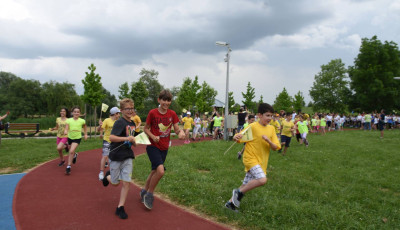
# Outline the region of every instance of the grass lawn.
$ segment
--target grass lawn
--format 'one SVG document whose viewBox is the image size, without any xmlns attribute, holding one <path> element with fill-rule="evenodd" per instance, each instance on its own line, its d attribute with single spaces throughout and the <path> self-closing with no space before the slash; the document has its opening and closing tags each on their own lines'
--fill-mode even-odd
<svg viewBox="0 0 400 230">
<path fill-rule="evenodd" d="M 0 150 L 0 174 L 9 173 L 19 173 L 32 168 L 42 163 L 59 157 L 58 153 L 56 149 L 56 138 L 23 138 L 25 139 L 17 138 L 13 139 L 7 138 L 1 139 Z M 85 141 L 83 139 L 77 150 L 78 152 L 83 151 L 94 149 L 101 148 L 102 144 L 102 140 L 98 138 L 92 138 Z M 65 150 L 63 155 L 66 155 Z"/>
<path fill-rule="evenodd" d="M 353 131 L 331 132 L 324 136 L 309 134 L 310 147 L 300 146 L 294 138 L 285 158 L 276 152 L 271 152 L 268 168 L 268 181 L 266 185 L 249 192 L 242 201 L 239 213 L 234 213 L 224 208 L 224 203 L 231 197 L 232 189 L 240 186 L 244 173 L 242 162 L 237 159 L 236 154 L 243 145 L 237 144 L 225 155 L 223 154 L 232 142 L 216 141 L 204 142 L 170 148 L 165 166 L 168 170 L 155 191 L 165 195 L 180 204 L 191 207 L 222 222 L 243 229 L 398 229 L 400 225 L 400 130 L 385 131 L 385 139 L 380 139 L 377 131 L 367 132 L 356 130 Z M 135 159 L 133 178 L 143 184 L 150 170 L 150 164 L 146 154 Z"/>
</svg>

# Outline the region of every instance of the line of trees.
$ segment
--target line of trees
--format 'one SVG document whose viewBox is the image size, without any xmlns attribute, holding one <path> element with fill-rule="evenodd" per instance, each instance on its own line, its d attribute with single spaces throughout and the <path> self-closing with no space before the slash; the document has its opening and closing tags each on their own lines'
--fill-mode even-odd
<svg viewBox="0 0 400 230">
<path fill-rule="evenodd" d="M 363 38 L 359 54 L 355 59 L 354 66 L 345 67 L 341 59 L 334 59 L 327 64 L 321 66 L 321 71 L 315 75 L 313 85 L 309 91 L 312 101 L 313 111 L 320 111 L 344 112 L 353 111 L 370 111 L 383 108 L 391 111 L 400 107 L 400 81 L 393 79 L 400 76 L 400 52 L 396 43 L 386 41 L 382 43 L 375 36 L 370 39 Z M 39 115 L 57 116 L 61 106 L 71 107 L 75 105 L 81 106 L 85 112 L 92 116 L 100 113 L 101 102 L 112 106 L 118 106 L 117 98 L 102 86 L 101 77 L 96 72 L 96 66 L 91 64 L 82 81 L 84 88 L 84 95 L 76 94 L 74 83 L 49 81 L 42 84 L 36 80 L 25 80 L 11 73 L 0 72 L 0 113 L 4 113 L 9 109 L 11 120 L 19 117 L 31 117 Z M 170 90 L 174 97 L 171 108 L 179 113 L 182 109 L 186 109 L 202 113 L 211 110 L 218 92 L 205 81 L 201 83 L 196 75 L 193 79 L 189 77 L 184 78 L 181 86 L 174 86 Z M 145 117 L 150 109 L 156 108 L 158 104 L 157 100 L 159 92 L 165 88 L 158 80 L 159 73 L 154 70 L 141 69 L 138 80 L 130 83 L 124 82 L 119 86 L 118 95 L 119 100 L 126 97 L 134 99 L 139 116 Z M 295 96 L 290 96 L 285 87 L 276 97 L 273 105 L 275 110 L 300 111 L 305 105 L 303 93 L 299 91 Z M 256 101 L 255 90 L 248 81 L 241 103 L 251 111 L 255 112 L 259 103 L 263 102 L 263 95 Z M 239 111 L 241 105 L 234 100 L 233 92 L 228 92 L 229 111 L 234 112 Z M 105 112 L 104 117 L 109 115 Z"/>
<path fill-rule="evenodd" d="M 327 64 L 321 66 L 321 71 L 315 77 L 313 85 L 309 92 L 311 97 L 314 111 L 322 110 L 342 113 L 351 111 L 358 112 L 368 111 L 369 112 L 382 109 L 392 111 L 400 108 L 400 81 L 394 78 L 400 76 L 400 52 L 397 43 L 385 41 L 383 44 L 375 35 L 371 39 L 363 38 L 359 53 L 354 62 L 354 65 L 346 68 L 341 59 L 332 60 Z"/>
</svg>

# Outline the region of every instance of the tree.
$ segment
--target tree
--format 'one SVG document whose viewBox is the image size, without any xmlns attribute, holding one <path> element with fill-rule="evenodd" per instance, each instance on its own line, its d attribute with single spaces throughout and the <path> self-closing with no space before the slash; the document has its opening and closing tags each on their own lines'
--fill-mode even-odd
<svg viewBox="0 0 400 230">
<path fill-rule="evenodd" d="M 104 103 L 108 105 L 109 107 L 109 109 L 106 113 L 102 112 L 101 111 L 101 106 L 97 107 L 97 108 L 96 112 L 100 114 L 101 112 L 102 114 L 102 118 L 107 118 L 105 117 L 109 116 L 109 111 L 112 107 L 119 107 L 119 104 L 115 96 L 116 95 L 111 94 L 108 90 L 103 87 L 102 90 L 103 95 L 105 95 L 105 96 L 102 101 L 102 103 Z"/>
<path fill-rule="evenodd" d="M 192 81 L 189 77 L 185 78 L 183 83 L 180 89 L 179 93 L 177 97 L 177 101 L 178 103 L 181 107 L 190 109 L 190 107 L 196 106 L 196 102 L 198 101 L 197 97 L 198 95 L 198 91 L 199 91 L 201 87 L 198 82 L 198 76 L 195 76 L 195 79 Z"/>
<path fill-rule="evenodd" d="M 41 109 L 46 106 L 42 102 L 41 93 L 42 89 L 39 81 L 35 80 L 26 80 L 18 78 L 11 82 L 9 86 L 10 88 L 7 95 L 7 99 L 9 106 L 11 106 L 10 110 L 11 118 L 13 119 L 17 117 L 23 115 L 26 119 L 30 115 L 40 115 Z"/>
<path fill-rule="evenodd" d="M 66 83 L 59 83 L 54 81 L 50 81 L 42 84 L 42 103 L 46 106 L 43 106 L 44 112 L 49 115 L 58 115 L 61 106 L 71 107 L 75 105 L 80 105 L 82 104 L 81 100 L 76 92 L 74 88 L 74 84 L 69 83 L 65 82 Z"/>
<path fill-rule="evenodd" d="M 377 39 L 377 36 L 373 36 L 371 39 L 363 38 L 359 53 L 355 59 L 354 66 L 349 67 L 349 74 L 351 81 L 351 88 L 354 92 L 352 107 L 354 108 L 358 108 L 362 111 L 372 111 L 378 109 L 384 108 L 388 110 L 392 110 L 400 107 L 399 97 L 400 87 L 400 81 L 394 79 L 394 77 L 400 76 L 400 52 L 396 43 L 386 41 L 383 43 Z"/>
<path fill-rule="evenodd" d="M 159 83 L 158 78 L 159 73 L 157 71 L 153 70 L 147 70 L 143 68 L 139 74 L 140 75 L 140 79 L 139 80 L 143 82 L 145 85 L 148 92 L 148 96 L 145 100 L 144 103 L 146 112 L 154 108 L 158 107 L 158 99 L 159 93 L 165 88 Z"/>
<path fill-rule="evenodd" d="M 95 74 L 95 72 L 96 68 L 94 64 L 92 64 L 87 68 L 91 71 L 89 73 L 85 71 L 86 77 L 82 81 L 82 82 L 84 86 L 84 93 L 81 97 L 84 102 L 87 103 L 93 107 L 95 112 L 96 110 L 96 106 L 100 105 L 105 95 L 104 95 L 102 90 L 103 88 L 101 82 L 101 78 L 99 74 Z M 96 121 L 97 120 L 96 113 L 94 115 L 94 120 Z M 90 132 L 91 134 L 91 129 Z"/>
<path fill-rule="evenodd" d="M 121 101 L 124 98 L 130 98 L 129 87 L 128 82 L 126 82 L 124 83 L 119 86 L 119 91 L 118 89 L 119 95 L 118 97 Z"/>
<path fill-rule="evenodd" d="M 305 104 L 304 97 L 302 93 L 303 92 L 298 91 L 298 92 L 295 96 L 294 94 L 293 106 L 294 110 L 298 112 L 298 111 L 302 111 L 301 110 Z"/>
<path fill-rule="evenodd" d="M 231 111 L 235 104 L 234 95 L 233 97 L 233 92 L 228 92 L 228 107 L 230 111 Z"/>
<path fill-rule="evenodd" d="M 130 97 L 134 101 L 135 107 L 137 110 L 141 110 L 144 109 L 144 102 L 147 97 L 148 99 L 149 93 L 146 88 L 146 86 L 143 82 L 139 80 L 138 82 L 133 82 L 131 86 Z"/>
<path fill-rule="evenodd" d="M 349 83 L 346 79 L 346 73 L 347 71 L 344 65 L 340 59 L 331 60 L 327 65 L 321 65 L 321 71 L 315 77 L 313 84 L 309 92 L 312 99 L 314 107 L 313 108 L 314 111 L 320 110 L 324 110 L 336 112 L 345 112 L 346 108 L 346 104 L 350 95 L 350 91 L 348 87 Z"/>
<path fill-rule="evenodd" d="M 253 110 L 255 106 L 255 104 L 253 100 L 255 97 L 255 89 L 252 87 L 251 86 L 250 82 L 248 82 L 247 88 L 245 93 L 242 92 L 242 96 L 244 99 L 245 100 L 241 102 L 248 108 L 248 109 Z"/>
<path fill-rule="evenodd" d="M 290 97 L 285 87 L 284 87 L 282 91 L 276 98 L 274 102 L 274 106 L 273 106 L 275 111 L 283 110 L 286 111 L 290 111 L 293 109 L 292 104 L 293 100 L 292 97 Z"/>
<path fill-rule="evenodd" d="M 259 100 L 258 103 L 259 104 L 264 103 L 263 99 L 263 95 L 261 95 Z"/>
<path fill-rule="evenodd" d="M 196 105 L 197 107 L 199 112 L 203 112 L 210 111 L 212 108 L 212 106 L 215 102 L 215 98 L 217 95 L 217 91 L 213 88 L 206 82 L 204 81 L 202 84 L 198 94 L 196 98 L 197 98 Z"/>
</svg>

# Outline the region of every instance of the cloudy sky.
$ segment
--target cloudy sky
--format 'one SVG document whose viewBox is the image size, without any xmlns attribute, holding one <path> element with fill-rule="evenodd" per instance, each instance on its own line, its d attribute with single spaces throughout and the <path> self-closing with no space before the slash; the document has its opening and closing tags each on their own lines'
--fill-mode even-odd
<svg viewBox="0 0 400 230">
<path fill-rule="evenodd" d="M 230 43 L 231 49 L 229 91 L 233 91 L 237 102 L 242 100 L 241 92 L 246 92 L 246 84 L 250 81 L 256 92 L 256 101 L 262 94 L 266 102 L 272 103 L 285 86 L 291 96 L 299 91 L 303 92 L 307 103 L 310 99 L 308 92 L 315 76 L 320 70 L 320 66 L 329 63 L 330 60 L 340 58 L 347 66 L 352 65 L 358 53 L 362 38 L 370 38 L 376 34 L 381 41 L 393 41 L 400 45 L 400 0 L 199 0 L 5 0 L 1 0 L 0 15 L 0 71 L 11 72 L 22 78 L 38 80 L 42 83 L 52 80 L 73 83 L 78 94 L 83 94 L 83 86 L 81 82 L 89 65 L 94 62 L 102 79 L 103 86 L 113 94 L 118 95 L 118 87 L 123 83 L 137 81 L 142 68 L 153 69 L 159 72 L 159 81 L 166 87 L 180 86 L 184 78 L 198 76 L 201 82 L 206 81 L 218 91 L 218 99 L 225 101 L 226 64 L 224 60 L 227 48 L 215 45 L 216 40 Z"/>
</svg>

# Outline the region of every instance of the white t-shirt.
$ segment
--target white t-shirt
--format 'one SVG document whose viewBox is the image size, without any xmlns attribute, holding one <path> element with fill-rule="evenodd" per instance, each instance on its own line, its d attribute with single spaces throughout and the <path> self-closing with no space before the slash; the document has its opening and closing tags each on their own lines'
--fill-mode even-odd
<svg viewBox="0 0 400 230">
<path fill-rule="evenodd" d="M 330 115 L 326 115 L 326 120 L 328 121 L 332 121 L 332 116 Z"/>
</svg>

